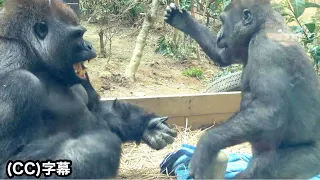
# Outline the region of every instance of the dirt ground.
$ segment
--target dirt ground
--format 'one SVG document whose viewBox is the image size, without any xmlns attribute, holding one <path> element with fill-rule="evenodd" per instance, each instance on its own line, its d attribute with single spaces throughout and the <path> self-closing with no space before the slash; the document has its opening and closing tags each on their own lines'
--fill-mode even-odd
<svg viewBox="0 0 320 180">
<path fill-rule="evenodd" d="M 118 33 L 113 39 L 112 46 L 112 54 L 109 62 L 109 57 L 105 58 L 97 58 L 87 63 L 88 71 L 89 75 L 94 86 L 101 96 L 102 97 L 122 97 L 139 96 L 162 95 L 171 95 L 197 93 L 202 92 L 205 88 L 206 84 L 205 80 L 212 77 L 213 73 L 218 71 L 216 67 L 210 63 L 207 59 L 203 58 L 200 61 L 192 58 L 182 61 L 174 60 L 155 53 L 156 43 L 161 34 L 154 29 L 149 35 L 143 54 L 142 60 L 140 66 L 136 75 L 137 81 L 133 83 L 127 80 L 124 76 L 125 70 L 130 61 L 135 44 L 137 32 L 135 34 L 136 29 L 128 29 Z M 91 25 L 87 25 L 88 30 L 86 34 L 85 38 L 93 43 L 95 48 L 99 51 L 99 37 L 97 33 L 98 27 L 90 24 Z M 183 70 L 194 67 L 201 68 L 206 79 L 200 80 L 195 78 L 186 77 L 182 75 Z"/>
<path fill-rule="evenodd" d="M 129 63 L 135 44 L 136 38 L 138 31 L 135 29 L 127 29 L 120 32 L 113 37 L 111 58 L 97 58 L 86 64 L 88 72 L 94 87 L 102 97 L 120 97 L 143 96 L 166 95 L 171 95 L 201 93 L 206 89 L 206 81 L 212 77 L 212 74 L 218 72 L 218 68 L 203 57 L 200 61 L 193 57 L 183 61 L 174 60 L 155 53 L 156 44 L 156 40 L 160 37 L 161 33 L 165 33 L 171 29 L 168 27 L 164 28 L 161 25 L 160 28 L 156 28 L 150 32 L 143 54 L 142 60 L 136 76 L 138 80 L 134 83 L 128 81 L 124 76 L 125 68 Z M 155 151 L 143 144 L 138 149 L 135 143 L 123 144 L 123 154 L 118 178 L 139 179 L 143 174 L 144 179 L 168 179 L 169 177 L 160 174 L 160 164 L 165 155 L 171 152 L 178 150 L 182 143 L 186 143 L 196 145 L 197 139 L 195 140 L 189 140 L 182 142 L 178 140 L 172 145 L 160 151 Z M 90 25 L 84 23 L 88 30 L 85 35 L 85 39 L 90 40 L 99 53 L 99 45 L 98 26 L 90 24 Z M 205 79 L 200 79 L 182 76 L 183 70 L 194 67 L 202 69 Z M 250 152 L 250 147 L 247 143 L 232 148 L 228 148 L 227 152 Z"/>
</svg>

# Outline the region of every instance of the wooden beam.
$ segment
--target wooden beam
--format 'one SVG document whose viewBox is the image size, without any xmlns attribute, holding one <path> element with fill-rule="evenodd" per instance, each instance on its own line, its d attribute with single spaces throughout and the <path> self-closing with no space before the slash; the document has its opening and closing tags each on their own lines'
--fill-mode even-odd
<svg viewBox="0 0 320 180">
<path fill-rule="evenodd" d="M 192 130 L 197 129 L 207 128 L 213 125 L 216 125 L 226 120 L 234 114 L 235 113 L 223 113 L 221 114 L 202 115 L 184 117 L 180 116 L 181 117 L 170 117 L 168 121 L 169 124 L 172 125 L 180 126 L 185 127 L 186 125 L 192 129 Z"/>
<path fill-rule="evenodd" d="M 227 119 L 240 109 L 239 108 L 241 98 L 241 92 L 228 92 L 224 93 L 216 93 L 196 94 L 182 95 L 160 96 L 136 97 L 127 97 L 117 98 L 120 100 L 135 104 L 145 109 L 150 112 L 154 112 L 161 116 L 169 116 L 169 124 L 175 124 L 181 126 L 185 125 L 186 118 L 188 118 L 188 124 L 194 128 L 199 128 L 205 126 L 209 126 L 213 124 L 218 123 L 217 124 Z M 108 101 L 113 100 L 116 98 L 102 98 L 103 101 Z"/>
</svg>

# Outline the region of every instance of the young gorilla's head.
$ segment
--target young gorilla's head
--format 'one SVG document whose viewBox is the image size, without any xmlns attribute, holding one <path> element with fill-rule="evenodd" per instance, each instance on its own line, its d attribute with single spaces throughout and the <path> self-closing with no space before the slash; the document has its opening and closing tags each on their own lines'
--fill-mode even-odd
<svg viewBox="0 0 320 180">
<path fill-rule="evenodd" d="M 222 25 L 220 30 L 217 36 L 217 44 L 219 48 L 230 48 L 247 50 L 251 38 L 261 27 L 261 26 L 265 21 L 268 18 L 267 15 L 269 13 L 270 5 L 270 0 L 232 0 L 230 4 L 227 5 L 222 13 L 221 12 L 220 18 Z"/>
<path fill-rule="evenodd" d="M 72 85 L 81 82 L 81 79 L 85 77 L 82 73 L 78 74 L 74 71 L 79 69 L 81 67 L 80 63 L 84 61 L 89 60 L 96 57 L 96 53 L 91 44 L 83 39 L 83 36 L 86 31 L 86 29 L 80 25 L 77 16 L 69 6 L 60 0 L 6 0 L 4 4 L 4 8 L 1 15 L 2 19 L 1 25 L 5 25 L 1 29 L 1 36 L 8 38 L 15 39 L 32 54 L 34 58 L 28 58 L 27 61 L 35 66 L 43 67 L 54 77 L 68 85 Z"/>
</svg>

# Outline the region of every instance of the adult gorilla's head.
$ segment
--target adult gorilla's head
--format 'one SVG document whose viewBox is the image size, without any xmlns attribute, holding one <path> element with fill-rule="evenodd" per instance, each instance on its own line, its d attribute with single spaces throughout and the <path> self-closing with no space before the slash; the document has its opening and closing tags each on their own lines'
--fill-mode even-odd
<svg viewBox="0 0 320 180">
<path fill-rule="evenodd" d="M 59 0 L 7 0 L 5 2 L 3 12 L 1 13 L 0 24 L 0 36 L 3 38 L 10 39 L 17 42 L 28 54 L 21 54 L 22 56 L 26 56 L 27 62 L 18 62 L 21 64 L 25 64 L 25 67 L 33 71 L 43 71 L 43 67 L 53 77 L 62 82 L 68 85 L 72 85 L 81 82 L 81 77 L 76 74 L 74 67 L 79 68 L 81 67 L 79 63 L 96 57 L 96 53 L 91 44 L 83 39 L 83 34 L 85 33 L 86 29 L 80 25 L 76 15 L 68 5 Z"/>
</svg>

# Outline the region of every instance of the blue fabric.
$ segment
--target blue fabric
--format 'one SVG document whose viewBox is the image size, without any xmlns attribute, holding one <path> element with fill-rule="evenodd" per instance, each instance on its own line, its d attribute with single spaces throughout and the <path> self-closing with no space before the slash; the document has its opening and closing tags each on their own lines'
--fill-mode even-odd
<svg viewBox="0 0 320 180">
<path fill-rule="evenodd" d="M 177 180 L 183 180 L 192 179 L 189 175 L 189 171 L 188 166 L 195 148 L 195 146 L 186 144 L 182 144 L 182 145 L 178 151 L 168 154 L 161 163 L 160 165 L 161 171 L 161 173 L 166 174 L 172 175 L 177 177 Z M 237 174 L 246 169 L 250 160 L 252 156 L 249 154 L 242 154 L 230 153 L 232 154 L 228 154 L 228 163 L 225 176 L 226 179 L 230 179 L 232 178 Z M 311 180 L 320 180 L 320 173 L 319 175 L 315 177 L 310 179 Z"/>
</svg>

